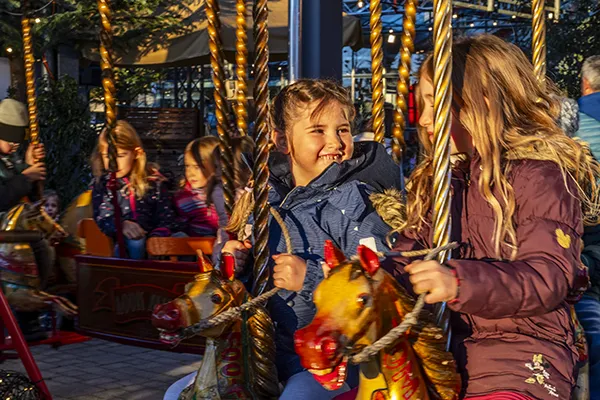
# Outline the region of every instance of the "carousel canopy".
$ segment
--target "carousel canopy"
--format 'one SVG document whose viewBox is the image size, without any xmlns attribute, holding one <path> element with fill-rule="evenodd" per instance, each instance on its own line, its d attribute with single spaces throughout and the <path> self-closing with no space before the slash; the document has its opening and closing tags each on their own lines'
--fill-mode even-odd
<svg viewBox="0 0 600 400">
<path fill-rule="evenodd" d="M 115 57 L 115 64 L 119 66 L 160 67 L 170 67 L 206 64 L 210 62 L 209 37 L 207 29 L 208 25 L 205 12 L 205 0 L 198 0 L 179 12 L 187 28 L 186 33 L 174 35 L 162 43 L 148 43 L 140 46 L 136 49 L 125 52 L 117 53 Z M 287 59 L 288 47 L 288 0 L 272 0 L 268 2 L 269 12 L 269 48 L 272 61 L 282 61 Z M 220 17 L 222 26 L 221 33 L 225 58 L 231 62 L 235 61 L 236 39 L 236 0 L 220 0 Z M 343 15 L 343 45 L 359 49 L 362 44 L 362 30 L 360 20 L 356 17 Z M 252 2 L 248 1 L 247 8 L 248 49 L 250 53 L 254 49 L 252 13 Z M 99 60 L 98 49 L 90 47 L 84 51 L 85 57 L 94 60 Z"/>
</svg>

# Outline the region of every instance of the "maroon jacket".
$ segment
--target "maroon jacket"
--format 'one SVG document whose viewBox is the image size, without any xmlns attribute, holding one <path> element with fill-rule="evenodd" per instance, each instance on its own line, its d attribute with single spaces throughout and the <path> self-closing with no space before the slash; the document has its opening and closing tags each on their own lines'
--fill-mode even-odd
<svg viewBox="0 0 600 400">
<path fill-rule="evenodd" d="M 575 183 L 567 178 L 568 190 L 559 167 L 554 162 L 534 160 L 511 161 L 512 165 L 508 178 L 513 187 L 516 201 L 515 226 L 518 243 L 517 261 L 496 261 L 492 238 L 495 218 L 493 211 L 481 194 L 477 184 L 480 173 L 479 158 L 453 170 L 452 187 L 452 240 L 464 244 L 447 266 L 455 269 L 459 280 L 459 298 L 449 306 L 452 311 L 452 347 L 467 396 L 483 395 L 498 391 L 516 391 L 536 399 L 568 399 L 575 382 L 575 366 L 578 356 L 574 341 L 574 329 L 567 300 L 569 293 L 581 286 L 578 277 L 585 273 L 580 261 L 580 239 L 583 230 L 581 206 Z M 431 229 L 427 225 L 418 235 L 402 234 L 394 248 L 401 251 L 431 247 Z M 386 259 L 383 266 L 401 282 L 407 282 L 402 268 L 411 260 L 400 257 Z M 509 259 L 509 250 L 505 249 L 504 259 Z"/>
</svg>

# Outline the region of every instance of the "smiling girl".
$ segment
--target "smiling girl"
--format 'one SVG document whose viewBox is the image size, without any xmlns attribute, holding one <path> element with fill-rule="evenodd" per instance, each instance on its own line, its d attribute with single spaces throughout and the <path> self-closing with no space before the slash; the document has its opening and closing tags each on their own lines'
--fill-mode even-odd
<svg viewBox="0 0 600 400">
<path fill-rule="evenodd" d="M 128 255 L 133 259 L 143 259 L 145 255 L 145 243 L 147 235 L 158 236 L 170 236 L 170 228 L 174 223 L 174 215 L 171 205 L 171 199 L 166 188 L 162 183 L 165 179 L 147 165 L 146 154 L 143 149 L 141 140 L 132 126 L 124 121 L 118 121 L 115 128 L 117 135 L 117 169 L 116 176 L 119 187 L 117 194 L 122 216 L 122 228 L 126 243 Z M 95 177 L 95 183 L 92 190 L 93 200 L 94 217 L 98 226 L 106 235 L 114 238 L 116 234 L 111 190 L 107 190 L 109 161 L 106 131 L 103 131 L 99 137 L 97 147 L 92 158 L 92 164 Z"/>
<path fill-rule="evenodd" d="M 300 80 L 281 91 L 274 100 L 271 110 L 272 136 L 276 151 L 271 153 L 269 161 L 269 203 L 283 218 L 292 242 L 293 253 L 288 253 L 280 226 L 276 223 L 269 224 L 269 243 L 273 283 L 282 290 L 269 301 L 270 314 L 276 324 L 277 373 L 286 386 L 280 399 L 329 399 L 346 390 L 348 386 L 334 392 L 324 389 L 309 372 L 304 370 L 294 349 L 293 333 L 313 320 L 315 310 L 312 295 L 316 285 L 325 277 L 322 265 L 324 240 L 331 240 L 349 256 L 354 255 L 359 244 L 366 244 L 378 250 L 385 250 L 385 238 L 390 229 L 378 216 L 369 200 L 369 193 L 401 186 L 399 169 L 380 144 L 372 142 L 353 143 L 351 128 L 354 117 L 354 106 L 347 91 L 336 83 L 323 80 Z M 221 252 L 234 254 L 238 263 L 237 270 L 243 269 L 251 246 L 250 242 L 228 241 Z"/>
</svg>

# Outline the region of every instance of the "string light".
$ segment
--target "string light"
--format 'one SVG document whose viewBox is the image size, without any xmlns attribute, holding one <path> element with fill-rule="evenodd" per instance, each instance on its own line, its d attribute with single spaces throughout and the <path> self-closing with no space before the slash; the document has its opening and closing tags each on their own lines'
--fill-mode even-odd
<svg viewBox="0 0 600 400">
<path fill-rule="evenodd" d="M 471 22 L 470 27 L 474 27 L 475 25 L 476 24 L 472 23 Z"/>
<path fill-rule="evenodd" d="M 453 19 L 457 19 L 458 17 L 459 16 L 455 13 L 454 15 L 453 13 Z"/>
<path fill-rule="evenodd" d="M 428 31 L 432 31 L 433 29 L 434 28 L 430 27 L 429 26 Z"/>
<path fill-rule="evenodd" d="M 554 17 L 554 13 L 553 12 L 549 12 L 548 15 L 548 19 L 552 19 Z"/>
<path fill-rule="evenodd" d="M 516 19 L 516 15 L 512 15 L 512 19 Z"/>
<path fill-rule="evenodd" d="M 34 22 L 37 24 L 39 24 L 41 21 L 41 19 L 39 18 L 35 18 Z"/>
<path fill-rule="evenodd" d="M 364 2 L 361 0 L 359 0 L 357 3 L 357 7 L 359 8 L 363 8 L 364 6 Z"/>
<path fill-rule="evenodd" d="M 12 47 L 7 47 L 6 50 L 7 53 L 12 53 L 13 51 Z"/>
<path fill-rule="evenodd" d="M 498 22 L 497 24 L 497 21 L 494 21 L 493 24 L 493 26 L 497 26 Z"/>
<path fill-rule="evenodd" d="M 388 37 L 388 43 L 392 44 L 395 43 L 395 38 L 396 38 L 394 34 L 392 32 Z"/>
</svg>

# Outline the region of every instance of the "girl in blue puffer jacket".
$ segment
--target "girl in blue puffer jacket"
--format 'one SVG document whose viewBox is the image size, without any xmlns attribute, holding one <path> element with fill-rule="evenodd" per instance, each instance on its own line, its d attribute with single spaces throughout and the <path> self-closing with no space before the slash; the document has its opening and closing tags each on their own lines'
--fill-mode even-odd
<svg viewBox="0 0 600 400">
<path fill-rule="evenodd" d="M 274 100 L 271 112 L 273 139 L 277 151 L 272 153 L 269 160 L 269 205 L 280 213 L 291 236 L 293 253 L 288 255 L 280 227 L 271 220 L 269 228 L 269 246 L 272 257 L 272 283 L 281 289 L 269 302 L 270 314 L 276 325 L 277 364 L 279 379 L 286 384 L 281 399 L 329 399 L 349 389 L 346 384 L 340 391 L 330 392 L 322 387 L 308 371 L 304 371 L 294 350 L 293 333 L 311 321 L 315 313 L 312 295 L 317 285 L 324 277 L 323 260 L 323 247 L 326 240 L 330 240 L 348 256 L 354 255 L 358 246 L 364 244 L 377 251 L 387 250 L 386 237 L 390 229 L 376 213 L 369 200 L 369 195 L 375 191 L 401 187 L 399 168 L 380 144 L 373 142 L 353 143 L 351 127 L 355 111 L 347 90 L 335 83 L 322 80 L 300 80 L 282 90 Z M 236 255 L 237 269 L 251 269 L 247 256 L 252 246 L 250 242 L 228 241 L 220 252 Z"/>
</svg>

